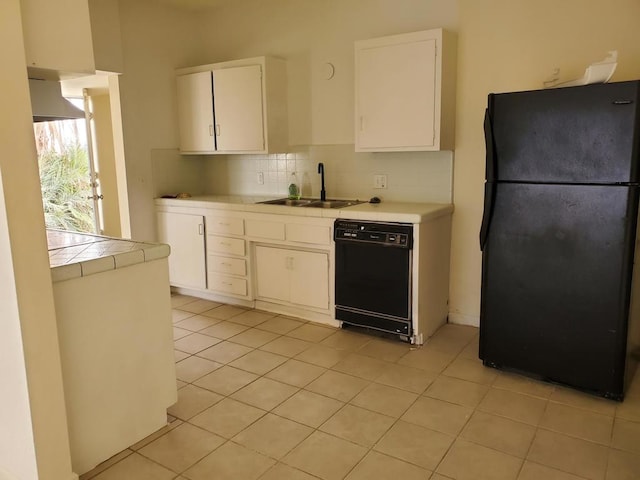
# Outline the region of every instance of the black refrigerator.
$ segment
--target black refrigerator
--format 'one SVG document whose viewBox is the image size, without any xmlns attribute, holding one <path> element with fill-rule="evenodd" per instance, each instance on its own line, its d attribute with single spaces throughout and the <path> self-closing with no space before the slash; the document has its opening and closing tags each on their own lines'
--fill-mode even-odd
<svg viewBox="0 0 640 480">
<path fill-rule="evenodd" d="M 487 366 L 510 369 L 621 401 L 637 356 L 640 292 L 635 292 L 640 282 L 634 282 L 634 260 L 640 186 L 640 80 L 564 88 L 489 95 L 485 118 L 486 160 L 485 203 L 480 235 L 482 255 L 482 275 L 479 356 Z"/>
</svg>

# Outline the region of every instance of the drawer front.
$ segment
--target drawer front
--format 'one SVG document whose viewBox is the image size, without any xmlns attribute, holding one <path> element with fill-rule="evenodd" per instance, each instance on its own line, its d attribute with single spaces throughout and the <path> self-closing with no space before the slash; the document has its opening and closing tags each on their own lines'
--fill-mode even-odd
<svg viewBox="0 0 640 480">
<path fill-rule="evenodd" d="M 251 237 L 280 240 L 285 240 L 285 227 L 284 223 L 278 222 L 267 221 L 248 219 L 246 225 L 247 235 Z"/>
<path fill-rule="evenodd" d="M 206 224 L 207 232 L 211 234 L 217 234 L 244 235 L 244 221 L 242 218 L 218 216 L 216 215 L 206 215 Z"/>
<path fill-rule="evenodd" d="M 316 244 L 329 245 L 331 241 L 331 226 L 316 225 L 286 224 L 286 240 L 291 241 Z"/>
<path fill-rule="evenodd" d="M 208 271 L 212 273 L 219 273 L 243 276 L 247 274 L 246 259 L 223 257 L 213 255 L 209 255 L 207 261 Z"/>
<path fill-rule="evenodd" d="M 244 256 L 246 252 L 245 249 L 245 241 L 241 239 L 225 237 L 213 235 L 207 235 L 207 248 L 209 253 L 229 254 L 239 256 Z"/>
<path fill-rule="evenodd" d="M 208 280 L 208 289 L 214 291 L 229 294 L 246 296 L 248 291 L 246 278 L 238 278 L 221 275 L 211 276 Z"/>
</svg>

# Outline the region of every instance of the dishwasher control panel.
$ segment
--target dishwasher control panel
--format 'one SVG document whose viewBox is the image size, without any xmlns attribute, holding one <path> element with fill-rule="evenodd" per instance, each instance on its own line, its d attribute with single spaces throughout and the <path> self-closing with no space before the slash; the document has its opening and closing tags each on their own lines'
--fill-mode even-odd
<svg viewBox="0 0 640 480">
<path fill-rule="evenodd" d="M 334 225 L 334 239 L 336 242 L 343 241 L 354 241 L 380 244 L 388 246 L 411 249 L 413 236 L 413 224 L 372 222 L 337 219 Z"/>
</svg>

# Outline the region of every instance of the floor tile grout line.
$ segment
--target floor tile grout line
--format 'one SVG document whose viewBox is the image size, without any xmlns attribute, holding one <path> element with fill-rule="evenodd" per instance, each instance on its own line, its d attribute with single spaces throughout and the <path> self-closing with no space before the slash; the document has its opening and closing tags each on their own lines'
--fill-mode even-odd
<svg viewBox="0 0 640 480">
<path fill-rule="evenodd" d="M 430 386 L 439 378 L 444 375 L 449 378 L 456 378 L 460 380 L 469 381 L 469 380 L 462 378 L 454 377 L 450 377 L 444 372 L 456 359 L 461 358 L 467 358 L 461 356 L 468 346 L 474 339 L 472 338 L 465 346 L 457 352 L 446 366 L 437 373 L 434 374 L 434 378 L 424 390 L 420 393 L 412 392 L 399 387 L 393 386 L 389 386 L 396 389 L 412 393 L 416 395 L 416 397 L 414 400 L 400 416 L 396 418 L 390 427 L 382 434 L 378 440 L 373 446 L 369 447 L 364 447 L 367 448 L 367 453 L 361 458 L 365 458 L 375 447 L 380 441 L 388 432 L 389 429 L 393 428 L 393 425 L 396 425 L 400 421 L 402 417 L 411 406 L 421 398 L 426 396 L 425 394 Z M 584 439 L 582 439 L 579 437 L 574 437 L 570 435 L 563 432 L 557 432 L 541 427 L 540 426 L 540 419 L 535 426 L 535 433 L 533 438 L 530 444 L 525 457 L 521 466 L 519 473 L 521 472 L 524 465 L 524 462 L 528 461 L 527 458 L 529 454 L 536 437 L 539 431 L 543 430 L 552 432 L 572 438 L 574 438 L 604 447 L 608 449 L 607 458 L 607 463 L 606 468 L 608 469 L 609 462 L 608 461 L 611 456 L 611 453 L 614 449 L 612 445 L 612 439 L 609 445 L 604 445 Z M 454 436 L 454 440 L 447 451 L 442 457 L 438 465 L 434 471 L 433 469 L 434 475 L 438 467 L 447 455 L 450 450 L 455 443 L 458 438 L 462 438 L 460 436 L 466 427 L 476 411 L 483 411 L 478 408 L 482 400 L 482 398 L 472 409 L 471 413 L 458 433 Z M 549 398 L 544 398 L 545 402 L 545 407 L 542 415 L 544 415 L 548 408 L 551 403 L 558 403 L 574 409 L 579 409 L 589 411 L 590 413 L 594 413 L 600 415 L 607 416 L 589 409 L 567 403 L 557 401 L 553 401 Z M 357 406 L 350 403 L 358 394 L 355 394 L 351 399 L 346 402 L 341 402 L 343 405 L 326 420 L 317 427 L 312 427 L 312 432 L 319 431 L 323 424 L 330 420 L 333 416 L 348 405 Z M 490 384 L 478 383 L 481 385 L 487 385 L 489 388 L 484 392 L 483 399 L 485 398 L 489 391 L 493 388 L 497 389 L 501 389 L 500 387 L 496 387 L 495 384 L 498 377 L 495 377 Z M 354 376 L 366 381 L 370 385 L 376 383 L 382 385 L 386 385 L 376 381 L 382 375 L 378 375 L 375 379 L 363 379 L 362 377 Z M 335 364 L 331 367 L 321 367 L 325 369 L 325 373 L 331 371 L 348 375 L 353 375 L 350 373 L 341 372 L 337 370 L 332 370 Z M 522 395 L 530 396 L 536 398 L 542 398 L 540 397 L 523 392 L 515 391 L 507 389 L 503 389 L 505 390 Z M 295 386 L 297 389 L 296 393 L 303 391 L 309 391 L 304 388 L 314 381 L 313 379 L 312 381 L 307 383 L 304 387 Z M 615 428 L 615 421 L 619 418 L 617 414 L 618 412 L 618 407 L 616 407 L 614 411 L 613 420 L 613 424 Z M 356 350 L 350 351 L 350 353 L 355 353 L 362 349 L 366 344 L 371 342 L 373 340 L 369 340 L 369 341 L 357 348 Z M 264 416 L 270 413 L 274 415 L 279 416 L 273 412 L 278 406 L 272 408 L 272 409 L 268 411 L 262 416 L 259 418 L 264 418 Z M 293 356 L 287 356 L 287 360 L 285 362 L 289 360 L 294 359 L 304 362 L 304 360 L 300 360 L 295 357 L 301 354 L 299 353 Z M 485 447 L 504 454 L 511 455 L 495 448 L 489 447 Z M 235 392 L 229 395 L 221 395 L 222 399 L 218 401 L 221 401 L 225 398 L 230 398 Z M 504 417 L 502 418 L 507 418 L 513 421 L 514 420 L 506 416 L 502 416 L 498 414 L 492 412 L 489 414 Z M 445 400 L 441 399 L 437 399 L 437 400 L 453 404 L 454 405 L 459 405 L 459 404 Z M 197 379 L 190 382 L 186 382 L 186 385 L 193 385 L 193 382 L 197 381 Z M 275 462 L 274 466 L 282 462 L 278 459 L 274 459 L 276 463 Z M 257 377 L 254 381 L 265 376 L 268 372 Z M 259 348 L 250 347 L 252 352 L 258 350 Z M 221 362 L 216 362 L 224 366 L 229 364 Z M 316 345 L 320 342 L 314 341 L 309 342 Z M 335 438 L 339 438 L 345 441 L 350 441 L 338 436 Z M 197 356 L 198 351 L 196 354 L 189 354 L 189 356 Z M 385 362 L 388 363 L 397 364 L 398 359 L 396 362 Z M 365 410 L 369 410 L 364 407 L 356 406 L 359 408 L 364 408 Z M 637 423 L 632 420 L 624 420 L 629 421 L 633 423 Z M 268 470 L 263 472 L 262 476 L 264 476 Z M 320 394 L 312 392 L 318 395 L 324 396 L 326 395 Z M 610 434 L 613 436 L 613 427 Z M 280 334 L 280 336 L 286 336 L 286 334 Z M 194 298 L 193 302 L 199 300 Z M 330 435 L 332 434 L 326 432 L 322 432 Z M 362 459 L 356 464 L 357 466 L 362 460 Z M 257 326 L 249 327 L 250 328 L 256 328 Z M 287 419 L 288 420 L 296 422 L 295 420 Z M 230 440 L 225 439 L 225 443 Z M 295 393 L 289 397 L 287 398 L 292 398 L 290 397 L 296 394 Z M 183 423 L 189 423 L 188 420 Z M 224 339 L 223 341 L 230 340 L 228 339 Z M 312 365 L 319 366 L 314 364 L 310 363 Z M 281 405 L 285 400 L 278 405 Z M 250 426 L 246 426 L 245 429 L 249 427 Z M 476 442 L 471 441 L 472 444 Z M 358 446 L 360 444 L 354 443 Z M 327 396 L 327 398 L 333 398 Z M 625 450 L 619 450 L 625 452 Z M 299 442 L 298 445 L 301 443 L 303 442 Z M 405 460 L 400 459 L 404 462 Z M 398 365 L 401 367 L 403 365 Z M 251 381 L 248 385 L 252 383 Z M 472 383 L 477 383 L 476 381 Z M 379 411 L 375 413 L 380 413 Z M 281 418 L 286 418 L 285 416 Z M 164 434 L 166 435 L 168 433 L 168 432 Z M 536 461 L 532 463 L 537 463 Z M 251 352 L 247 352 L 247 354 L 249 353 Z M 189 418 L 193 418 L 195 416 Z M 252 424 L 256 422 L 252 422 Z M 304 426 L 308 427 L 307 425 Z M 198 357 L 201 358 L 203 357 Z M 277 368 L 279 367 L 274 367 Z M 271 371 L 274 369 L 270 370 Z M 366 388 L 368 387 L 363 387 Z M 337 399 L 332 399 L 335 400 Z M 370 410 L 373 411 L 375 410 Z M 350 442 L 353 443 L 355 442 Z M 477 444 L 480 445 L 482 444 Z M 295 448 L 297 447 L 292 447 Z M 132 452 L 135 453 L 137 452 Z M 411 462 L 406 462 L 409 463 Z M 543 465 L 545 464 L 540 464 Z"/>
<path fill-rule="evenodd" d="M 412 405 L 419 399 L 421 395 L 418 395 L 417 397 L 412 404 L 408 406 L 402 414 L 398 417 L 394 419 L 394 423 L 390 426 L 374 445 L 370 447 L 366 447 L 364 448 L 368 448 L 368 450 L 367 454 L 372 451 L 374 451 L 375 447 L 378 443 L 395 424 L 400 421 L 404 421 L 411 424 L 414 424 L 412 423 L 402 419 L 402 417 L 411 406 Z M 347 441 L 356 445 L 357 445 L 365 447 L 363 445 L 357 443 L 332 434 L 330 432 L 326 432 L 322 430 L 319 428 L 323 425 L 333 417 L 333 415 L 337 414 L 339 410 L 338 411 L 334 413 L 331 417 L 317 427 L 316 426 L 314 431 L 319 431 L 343 440 Z M 455 443 L 455 441 L 459 436 L 464 427 L 468 422 L 472 416 L 473 412 L 472 413 L 467 419 L 465 423 L 466 424 L 462 426 L 461 430 L 458 434 L 454 436 L 448 433 L 442 432 L 438 432 L 440 433 L 445 433 L 445 434 L 453 437 L 453 439 L 452 443 L 450 447 Z M 372 410 L 365 408 L 367 407 L 356 406 L 358 405 L 353 405 L 349 402 L 358 395 L 356 394 L 352 399 L 347 402 L 343 403 L 345 404 L 339 409 L 342 410 L 348 405 L 354 406 L 360 408 L 376 413 L 382 413 Z M 277 416 L 280 416 L 272 411 L 277 407 L 276 405 L 271 411 L 267 411 L 265 415 L 269 413 L 271 413 Z M 389 455 L 392 457 L 405 462 L 408 463 L 412 464 L 412 463 L 407 461 L 408 460 L 401 459 L 397 457 L 393 457 L 393 455 Z M 486 447 L 503 454 L 506 452 L 501 452 L 500 450 L 496 450 L 490 447 Z M 287 417 L 282 417 L 280 418 L 285 418 L 288 420 L 295 421 L 293 422 L 299 423 L 294 420 L 286 418 Z M 422 427 L 437 432 L 439 431 L 426 427 Z M 413 464 L 414 465 L 420 468 L 425 468 L 419 465 Z M 450 402 L 446 402 L 454 405 L 458 405 L 457 404 Z M 445 454 L 440 461 L 442 461 L 446 455 L 446 452 Z M 240 400 L 235 400 L 243 403 L 245 403 Z M 370 383 L 374 383 L 374 381 L 369 381 Z M 250 427 L 246 426 L 245 429 Z M 300 389 L 304 389 L 304 387 Z M 326 398 L 330 398 L 332 397 L 328 397 Z M 395 417 L 391 417 L 389 418 L 393 418 Z M 433 472 L 435 473 L 435 469 Z M 255 423 L 254 421 L 252 424 Z M 338 372 L 341 373 L 343 372 Z M 260 419 L 256 420 L 257 421 Z M 300 424 L 303 425 L 305 424 Z M 476 442 L 471 442 L 474 443 Z"/>
</svg>

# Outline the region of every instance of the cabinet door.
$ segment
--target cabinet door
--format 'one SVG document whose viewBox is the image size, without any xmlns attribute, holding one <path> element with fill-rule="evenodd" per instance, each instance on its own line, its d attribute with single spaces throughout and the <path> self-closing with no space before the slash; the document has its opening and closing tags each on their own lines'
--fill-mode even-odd
<svg viewBox="0 0 640 480">
<path fill-rule="evenodd" d="M 356 48 L 356 149 L 373 150 L 417 150 L 433 148 L 435 141 L 436 101 L 436 39 L 425 39 L 423 40 L 364 48 Z"/>
<path fill-rule="evenodd" d="M 252 65 L 250 66 L 221 69 L 213 71 L 213 83 L 215 114 L 216 143 L 218 152 L 249 151 L 264 151 L 263 112 L 262 81 L 262 70 L 260 65 Z"/>
<path fill-rule="evenodd" d="M 96 66 L 94 57 L 90 11 L 91 6 L 87 0 L 67 0 L 60 2 L 53 2 L 49 0 L 21 0 L 20 5 L 22 12 L 22 22 L 26 60 L 31 73 L 28 77 L 56 79 L 47 70 L 60 72 L 65 79 L 84 75 L 95 74 Z M 63 25 L 73 26 L 69 28 L 60 27 Z"/>
<path fill-rule="evenodd" d="M 169 273 L 171 285 L 191 288 L 206 289 L 206 274 L 204 224 L 204 217 L 200 215 L 170 213 L 166 212 L 157 212 L 159 242 L 170 244 L 171 250 L 169 258 Z"/>
<path fill-rule="evenodd" d="M 318 308 L 327 309 L 329 301 L 328 288 L 328 255 L 324 253 L 297 251 L 290 251 L 286 254 L 290 257 L 289 263 L 290 283 L 290 302 L 296 304 Z"/>
<path fill-rule="evenodd" d="M 213 105 L 212 90 L 212 73 L 208 71 L 185 75 L 177 76 L 177 91 L 180 149 L 184 153 L 192 153 L 215 152 L 215 147 Z"/>
<path fill-rule="evenodd" d="M 256 246 L 255 251 L 257 296 L 259 297 L 285 301 L 289 301 L 289 261 L 288 250 L 277 248 L 273 248 L 260 246 Z"/>
</svg>

